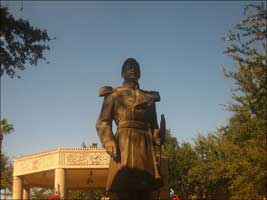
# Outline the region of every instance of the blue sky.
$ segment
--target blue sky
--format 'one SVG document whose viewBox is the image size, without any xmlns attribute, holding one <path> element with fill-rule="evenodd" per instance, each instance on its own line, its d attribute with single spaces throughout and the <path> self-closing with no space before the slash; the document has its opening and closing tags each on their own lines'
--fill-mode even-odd
<svg viewBox="0 0 267 200">
<path fill-rule="evenodd" d="M 223 54 L 226 45 L 222 38 L 243 16 L 243 7 L 249 2 L 241 1 L 232 2 L 194 1 L 189 2 L 177 1 L 168 2 L 158 1 L 154 2 L 146 1 L 129 2 L 117 1 L 102 2 L 86 1 L 77 2 L 71 1 L 62 1 L 58 2 L 50 1 L 23 1 L 24 10 L 20 11 L 21 1 L 2 2 L 8 6 L 11 13 L 18 18 L 28 19 L 32 25 L 47 29 L 51 38 L 56 37 L 50 44 L 51 50 L 46 53 L 46 57 L 52 63 L 48 64 L 40 62 L 37 67 L 29 67 L 21 73 L 22 79 L 11 79 L 6 76 L 1 77 L 1 117 L 7 117 L 14 124 L 15 130 L 12 134 L 6 136 L 4 142 L 4 150 L 11 158 L 60 147 L 79 147 L 83 141 L 87 143 L 99 142 L 95 129 L 95 122 L 98 116 L 103 99 L 98 96 L 98 88 L 107 84 L 114 87 L 120 86 L 122 82 L 120 75 L 121 66 L 125 59 L 132 57 L 139 61 L 141 68 L 141 74 L 140 87 L 146 90 L 156 90 L 160 92 L 161 100 L 157 105 L 158 116 L 164 112 L 167 121 L 167 125 L 178 140 L 192 141 L 198 132 L 204 134 L 214 131 L 220 126 L 226 123 L 230 115 L 221 105 L 231 101 L 230 92 L 232 82 L 223 78 L 222 65 L 228 68 L 233 68 L 233 64 L 230 58 Z"/>
</svg>

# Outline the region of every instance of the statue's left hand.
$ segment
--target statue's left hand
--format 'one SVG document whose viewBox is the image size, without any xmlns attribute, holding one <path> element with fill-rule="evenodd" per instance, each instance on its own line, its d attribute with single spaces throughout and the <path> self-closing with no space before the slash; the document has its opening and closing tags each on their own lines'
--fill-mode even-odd
<svg viewBox="0 0 267 200">
<path fill-rule="evenodd" d="M 104 147 L 107 152 L 112 158 L 116 158 L 118 156 L 117 153 L 118 153 L 117 150 L 117 146 L 115 141 L 113 140 L 111 140 L 107 142 Z"/>
<path fill-rule="evenodd" d="M 154 143 L 158 146 L 162 145 L 161 144 L 161 141 L 159 129 L 154 129 L 153 137 L 154 141 Z"/>
</svg>

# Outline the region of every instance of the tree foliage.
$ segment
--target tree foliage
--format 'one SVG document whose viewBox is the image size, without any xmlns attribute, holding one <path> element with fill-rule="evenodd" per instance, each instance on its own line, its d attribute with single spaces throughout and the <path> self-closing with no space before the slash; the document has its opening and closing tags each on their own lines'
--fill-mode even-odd
<svg viewBox="0 0 267 200">
<path fill-rule="evenodd" d="M 102 196 L 106 195 L 105 194 L 105 190 L 103 189 L 86 189 L 82 190 L 68 190 L 68 199 L 77 200 L 100 200 Z M 31 189 L 31 199 L 36 200 L 40 200 L 49 199 L 49 196 L 54 192 L 50 189 L 34 187 L 32 188 Z"/>
<path fill-rule="evenodd" d="M 68 197 L 69 199 L 86 200 L 101 200 L 101 196 L 102 198 L 105 194 L 106 193 L 104 189 L 89 189 L 85 190 L 70 190 L 69 193 Z"/>
<path fill-rule="evenodd" d="M 165 140 L 165 142 L 162 149 L 162 154 L 168 158 L 169 164 L 169 187 L 173 189 L 182 199 L 186 199 L 189 195 L 193 194 L 193 186 L 190 181 L 189 172 L 189 171 L 193 166 L 194 160 L 196 159 L 196 155 L 191 144 L 187 142 L 183 142 L 179 143 L 176 138 L 172 135 L 170 130 L 168 129 L 166 133 Z"/>
<path fill-rule="evenodd" d="M 225 52 L 236 62 L 235 71 L 224 70 L 225 76 L 235 81 L 235 86 L 232 92 L 232 96 L 235 101 L 227 107 L 233 114 L 230 119 L 228 125 L 219 130 L 230 145 L 231 149 L 225 149 L 226 154 L 228 159 L 231 159 L 232 169 L 228 169 L 233 173 L 230 188 L 232 199 L 258 199 L 267 195 L 266 186 L 267 175 L 266 166 L 266 157 L 267 117 L 267 76 L 266 53 L 266 42 L 267 38 L 266 23 L 267 15 L 266 4 L 263 3 L 259 5 L 249 5 L 245 7 L 244 12 L 246 18 L 236 25 L 236 29 L 229 34 L 225 38 L 230 44 Z"/>
<path fill-rule="evenodd" d="M 50 189 L 42 188 L 35 187 L 31 188 L 31 191 L 30 196 L 32 200 L 46 200 L 46 199 L 48 200 L 50 195 L 51 193 L 52 195 L 52 191 Z"/>
<path fill-rule="evenodd" d="M 224 73 L 225 77 L 232 79 L 235 85 L 232 90 L 233 103 L 226 105 L 227 109 L 233 113 L 227 125 L 220 128 L 214 132 L 204 136 L 198 135 L 195 139 L 193 144 L 184 143 L 180 143 L 169 134 L 164 147 L 165 154 L 170 158 L 170 185 L 182 199 L 188 199 L 189 195 L 194 196 L 198 199 L 235 200 L 252 200 L 262 199 L 267 196 L 267 151 L 266 153 L 267 145 L 267 78 L 266 53 L 266 43 L 267 39 L 266 24 L 267 17 L 266 4 L 254 5 L 249 4 L 244 8 L 245 19 L 241 20 L 229 34 L 223 39 L 230 44 L 226 49 L 225 54 L 229 55 L 235 63 L 235 68 L 231 70 L 224 69 Z"/>
<path fill-rule="evenodd" d="M 6 155 L 2 154 L 0 158 L 0 170 L 1 174 L 0 179 L 0 190 L 2 195 L 4 199 L 7 199 L 11 194 L 12 188 L 13 166 L 9 159 Z"/>
<path fill-rule="evenodd" d="M 194 146 L 194 150 L 198 158 L 194 162 L 193 167 L 190 169 L 189 174 L 192 184 L 194 184 L 194 194 L 200 199 L 204 198 L 209 199 L 213 199 L 216 197 L 217 200 L 224 199 L 228 199 L 229 191 L 228 193 L 229 181 L 229 177 L 226 173 L 226 168 L 227 164 L 225 159 L 224 148 L 225 143 L 221 139 L 219 135 L 214 133 L 209 135 L 205 136 L 198 135 L 195 140 Z"/>
<path fill-rule="evenodd" d="M 18 74 L 18 70 L 24 70 L 27 64 L 33 65 L 37 65 L 39 59 L 46 60 L 44 53 L 45 50 L 49 50 L 49 46 L 45 43 L 51 40 L 48 35 L 46 30 L 42 30 L 38 28 L 31 26 L 29 22 L 25 20 L 21 19 L 15 19 L 12 14 L 10 14 L 7 7 L 0 7 L 0 19 L 1 23 L 0 38 L 0 53 L 1 59 L 0 77 L 5 73 L 12 78 L 15 76 L 20 77 Z"/>
<path fill-rule="evenodd" d="M 0 189 L 9 189 L 11 192 L 12 186 L 12 180 L 13 168 L 12 164 L 9 160 L 9 159 L 6 155 L 2 154 L 1 156 L 0 163 L 1 176 Z"/>
<path fill-rule="evenodd" d="M 9 134 L 13 131 L 14 131 L 14 129 L 13 124 L 12 124 L 5 118 L 4 118 L 0 120 L 0 154 L 1 156 L 2 148 L 2 144 L 4 137 L 4 135 Z"/>
<path fill-rule="evenodd" d="M 2 120 L 1 118 L 0 124 L 1 128 L 0 129 L 0 133 L 2 136 L 10 133 L 13 131 L 14 131 L 14 127 L 13 124 L 12 124 L 7 120 L 9 119 L 4 118 Z"/>
<path fill-rule="evenodd" d="M 14 130 L 13 124 L 12 124 L 5 118 L 4 118 L 0 120 L 0 163 L 0 178 L 1 180 L 0 189 L 11 189 L 12 175 L 13 168 L 10 162 L 9 161 L 8 157 L 3 154 L 2 153 L 2 144 L 4 137 L 4 135 L 9 134 Z"/>
<path fill-rule="evenodd" d="M 267 114 L 267 83 L 266 48 L 267 30 L 266 32 L 267 21 L 266 23 L 267 16 L 266 5 L 262 3 L 259 5 L 249 5 L 245 7 L 244 12 L 246 18 L 237 24 L 235 31 L 231 31 L 224 39 L 230 43 L 225 52 L 228 55 L 236 62 L 236 70 L 234 71 L 224 70 L 225 76 L 235 81 L 235 87 L 232 92 L 232 96 L 236 103 L 228 105 L 228 109 L 235 113 L 231 122 L 232 124 L 239 120 L 240 124 L 236 124 L 242 129 L 242 124 L 250 122 L 252 118 L 257 119 L 255 121 L 261 124 L 266 124 Z"/>
</svg>

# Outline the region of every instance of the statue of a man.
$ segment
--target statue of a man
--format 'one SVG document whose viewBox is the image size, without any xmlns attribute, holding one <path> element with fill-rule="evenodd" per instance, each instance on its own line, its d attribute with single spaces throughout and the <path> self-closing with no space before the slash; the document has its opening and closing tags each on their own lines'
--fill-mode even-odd
<svg viewBox="0 0 267 200">
<path fill-rule="evenodd" d="M 100 88 L 99 95 L 105 97 L 100 114 L 96 124 L 97 132 L 103 146 L 111 157 L 107 181 L 106 190 L 117 194 L 119 199 L 128 200 L 134 199 L 143 200 L 147 200 L 151 199 L 151 191 L 157 187 L 155 183 L 160 180 L 154 151 L 155 145 L 160 145 L 159 129 L 156 115 L 155 102 L 160 101 L 159 93 L 140 90 L 138 82 L 140 75 L 139 63 L 134 58 L 129 58 L 124 63 L 122 67 L 121 74 L 124 79 L 122 87 L 113 88 L 107 86 Z M 112 130 L 112 125 L 113 119 L 118 127 L 115 136 Z"/>
</svg>

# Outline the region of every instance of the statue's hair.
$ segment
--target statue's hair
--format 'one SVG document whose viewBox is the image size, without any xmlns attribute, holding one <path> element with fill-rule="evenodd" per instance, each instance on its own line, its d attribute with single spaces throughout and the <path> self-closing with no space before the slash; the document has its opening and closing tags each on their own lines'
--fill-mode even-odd
<svg viewBox="0 0 267 200">
<path fill-rule="evenodd" d="M 138 77 L 139 78 L 140 78 L 140 74 L 141 75 L 139 63 L 133 58 L 129 58 L 127 59 L 126 59 L 122 66 L 121 73 L 122 78 L 124 74 L 124 73 L 126 66 L 130 64 L 137 67 Z"/>
</svg>

